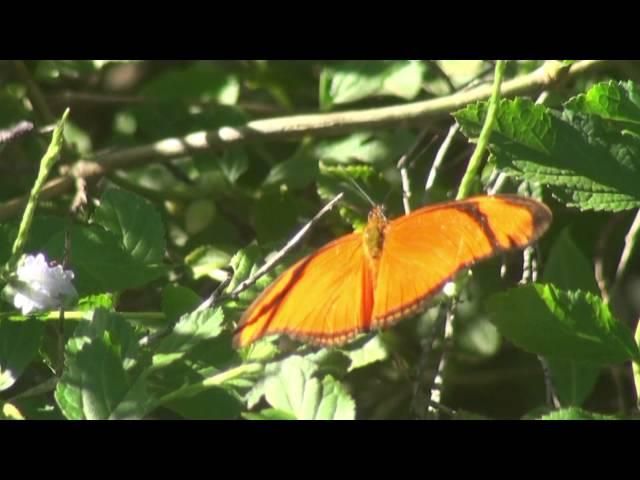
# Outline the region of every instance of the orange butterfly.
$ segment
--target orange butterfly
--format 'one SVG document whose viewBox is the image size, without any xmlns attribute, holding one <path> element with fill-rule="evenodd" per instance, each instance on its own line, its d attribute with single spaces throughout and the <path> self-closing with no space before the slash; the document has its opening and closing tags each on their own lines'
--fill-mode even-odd
<svg viewBox="0 0 640 480">
<path fill-rule="evenodd" d="M 345 343 L 358 333 L 388 326 L 422 311 L 430 298 L 461 270 L 502 252 L 526 247 L 540 237 L 551 223 L 552 215 L 547 206 L 534 200 L 513 195 L 476 196 L 475 197 L 428 206 L 391 221 L 387 220 L 379 206 L 370 211 L 367 225 L 362 232 L 356 232 L 336 239 L 290 267 L 262 292 L 242 316 L 234 336 L 234 346 L 243 347 L 264 336 L 279 333 L 320 345 L 329 346 Z"/>
</svg>

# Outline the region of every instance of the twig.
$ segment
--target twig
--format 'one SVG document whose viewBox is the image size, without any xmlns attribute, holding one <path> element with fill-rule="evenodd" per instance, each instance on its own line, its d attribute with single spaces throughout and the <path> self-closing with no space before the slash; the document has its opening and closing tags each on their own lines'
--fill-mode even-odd
<svg viewBox="0 0 640 480">
<path fill-rule="evenodd" d="M 3 129 L 0 130 L 0 144 L 9 142 L 17 139 L 30 132 L 34 129 L 34 124 L 28 121 L 20 121 L 15 125 L 9 128 Z"/>
<path fill-rule="evenodd" d="M 420 350 L 417 362 L 415 368 L 415 377 L 413 387 L 413 397 L 411 405 L 411 411 L 416 418 L 422 420 L 427 418 L 428 399 L 426 397 L 426 389 L 425 382 L 423 378 L 425 374 L 429 372 L 429 358 L 431 354 L 435 339 L 438 335 L 438 329 L 442 323 L 437 319 L 431 334 L 424 338 L 420 342 Z M 435 376 L 435 372 L 428 380 L 428 387 L 431 388 Z"/>
<path fill-rule="evenodd" d="M 215 304 L 218 298 L 220 297 L 231 281 L 233 275 L 233 271 L 230 267 L 226 277 L 205 301 L 200 304 L 196 311 L 203 310 L 210 307 Z"/>
<path fill-rule="evenodd" d="M 633 360 L 632 364 L 632 368 L 634 383 L 636 398 L 636 407 L 640 409 L 640 364 L 637 360 Z M 636 345 L 640 345 L 640 319 L 639 318 L 636 325 L 635 338 Z"/>
<path fill-rule="evenodd" d="M 22 399 L 41 395 L 55 390 L 58 381 L 58 377 L 51 377 L 43 382 L 15 395 L 7 400 L 11 402 Z"/>
<path fill-rule="evenodd" d="M 548 360 L 543 355 L 538 355 L 538 359 L 542 367 L 544 380 L 546 401 L 548 406 L 556 409 L 561 407 L 561 403 L 558 396 L 554 385 L 550 367 Z M 538 281 L 538 274 L 537 261 L 534 248 L 530 246 L 523 251 L 523 274 L 520 283 L 525 284 Z"/>
<path fill-rule="evenodd" d="M 142 322 L 146 324 L 157 322 L 165 322 L 166 318 L 165 314 L 161 312 L 141 312 L 119 311 L 115 313 L 123 318 L 137 322 Z M 0 312 L 0 321 L 11 321 L 22 322 L 31 317 L 31 315 L 23 315 L 12 312 Z M 83 310 L 66 310 L 65 317 L 69 320 L 84 321 L 88 321 L 87 315 L 87 311 Z M 39 321 L 51 322 L 59 320 L 59 315 L 57 310 L 36 315 Z"/>
<path fill-rule="evenodd" d="M 411 209 L 409 200 L 411 196 L 411 191 L 407 168 L 408 159 L 415 155 L 418 149 L 423 143 L 430 129 L 425 128 L 415 141 L 411 148 L 401 157 L 397 163 L 397 167 L 400 172 L 402 185 L 403 199 L 403 203 L 405 214 L 410 213 Z"/>
<path fill-rule="evenodd" d="M 65 343 L 64 341 L 65 311 L 64 305 L 61 304 L 59 311 L 59 319 L 56 330 L 57 332 L 57 344 L 58 354 L 57 365 L 55 369 L 56 376 L 59 378 L 62 376 L 64 368 L 64 353 Z M 71 242 L 71 233 L 69 228 L 65 229 L 63 261 L 62 264 L 62 269 L 65 270 L 68 268 L 70 262 Z M 71 217 L 69 216 L 69 222 L 67 223 L 71 224 Z"/>
<path fill-rule="evenodd" d="M 401 178 L 402 190 L 402 194 L 403 206 L 405 214 L 409 214 L 411 210 L 409 199 L 410 199 L 411 195 L 410 181 L 408 176 L 408 172 L 406 166 L 406 155 L 403 155 L 397 165 L 399 169 Z"/>
<path fill-rule="evenodd" d="M 197 132 L 178 138 L 170 138 L 150 144 L 94 156 L 91 163 L 78 169 L 74 168 L 72 174 L 90 177 L 102 176 L 118 168 L 135 168 L 155 161 L 187 155 L 198 151 L 218 149 L 231 145 L 257 141 L 295 139 L 310 135 L 338 135 L 366 128 L 383 127 L 401 122 L 423 121 L 427 119 L 440 117 L 471 103 L 488 98 L 492 90 L 492 86 L 484 85 L 471 90 L 456 93 L 449 96 L 395 106 L 362 110 L 320 114 L 300 115 L 251 121 L 243 126 L 233 127 L 223 127 L 217 130 Z M 548 62 L 532 73 L 504 82 L 501 90 L 504 97 L 524 94 L 547 88 L 554 84 L 606 65 L 606 61 L 595 60 L 575 62 L 568 68 L 557 62 Z M 57 178 L 47 183 L 42 192 L 42 199 L 48 199 L 69 191 L 75 186 L 71 176 Z M 27 200 L 21 196 L 0 205 L 0 222 L 20 212 Z"/>
<path fill-rule="evenodd" d="M 251 286 L 261 277 L 269 271 L 289 252 L 323 215 L 327 213 L 344 195 L 342 192 L 337 195 L 328 203 L 303 227 L 290 239 L 284 247 L 273 256 L 257 271 L 247 279 L 237 285 L 233 291 L 229 295 L 230 298 L 235 298 L 243 291 Z"/>
<path fill-rule="evenodd" d="M 501 190 L 505 183 L 508 177 L 504 172 L 500 172 L 497 176 L 493 184 L 489 187 L 488 192 L 491 196 L 496 194 Z"/>
<path fill-rule="evenodd" d="M 545 386 L 545 394 L 547 405 L 553 409 L 561 408 L 561 404 L 555 390 L 552 379 L 550 367 L 548 361 L 544 356 L 538 355 L 538 359 L 542 367 Z"/>
<path fill-rule="evenodd" d="M 440 403 L 435 402 L 429 399 L 428 404 L 429 408 L 434 412 L 436 412 L 440 411 L 452 417 L 455 417 L 457 413 L 456 411 Z"/>
<path fill-rule="evenodd" d="M 435 181 L 438 171 L 442 164 L 445 156 L 449 149 L 453 138 L 460 128 L 458 123 L 454 123 L 450 128 L 436 155 L 425 184 L 424 196 L 426 201 Z"/>
<path fill-rule="evenodd" d="M 535 259 L 533 255 L 533 247 L 526 247 L 523 251 L 523 266 L 522 277 L 520 283 L 523 284 L 527 284 L 531 282 L 535 275 L 537 278 L 537 268 L 533 266 Z M 535 273 L 533 272 L 535 268 Z"/>
<path fill-rule="evenodd" d="M 640 229 L 640 209 L 636 214 L 636 215 L 628 232 L 625 237 L 625 244 L 617 268 L 614 283 L 618 283 L 621 279 L 625 271 L 634 248 L 637 242 Z"/>
<path fill-rule="evenodd" d="M 610 302 L 609 282 L 607 281 L 604 263 L 604 259 L 606 255 L 607 245 L 610 238 L 613 232 L 623 217 L 620 215 L 612 215 L 609 219 L 600 233 L 595 246 L 594 263 L 594 274 L 601 296 L 606 303 Z"/>
<path fill-rule="evenodd" d="M 448 354 L 451 349 L 453 341 L 453 321 L 455 316 L 456 302 L 454 298 L 448 305 L 444 321 L 443 335 L 441 339 L 441 353 L 440 358 L 434 379 L 431 388 L 429 402 L 429 413 L 437 413 L 433 408 L 433 404 L 440 404 L 443 386 L 443 378 L 448 358 Z"/>
</svg>

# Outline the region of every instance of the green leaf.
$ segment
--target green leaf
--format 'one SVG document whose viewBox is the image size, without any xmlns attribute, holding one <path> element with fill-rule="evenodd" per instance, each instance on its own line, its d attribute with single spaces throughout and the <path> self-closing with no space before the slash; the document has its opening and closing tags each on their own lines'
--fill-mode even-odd
<svg viewBox="0 0 640 480">
<path fill-rule="evenodd" d="M 439 66 L 456 86 L 461 86 L 471 81 L 479 76 L 487 67 L 487 63 L 483 60 L 440 60 L 437 62 Z M 450 93 L 448 88 L 446 93 Z"/>
<path fill-rule="evenodd" d="M 232 279 L 227 288 L 227 292 L 231 292 L 243 281 L 249 278 L 252 273 L 259 268 L 258 262 L 264 262 L 264 254 L 258 246 L 253 244 L 245 248 L 239 250 L 231 259 L 229 263 L 234 273 Z"/>
<path fill-rule="evenodd" d="M 584 113 L 596 115 L 610 121 L 618 123 L 620 127 L 631 131 L 640 136 L 640 88 L 633 81 L 621 82 L 608 81 L 594 85 L 588 91 L 573 98 L 565 104 L 565 108 Z"/>
<path fill-rule="evenodd" d="M 217 208 L 215 203 L 209 199 L 199 199 L 190 203 L 185 212 L 185 229 L 188 235 L 196 235 L 204 231 L 211 226 L 217 215 Z"/>
<path fill-rule="evenodd" d="M 284 245 L 289 238 L 302 226 L 298 222 L 298 218 L 295 198 L 286 192 L 274 191 L 265 193 L 255 207 L 255 226 L 257 239 L 260 244 L 268 244 L 273 242 Z M 277 215 L 273 214 L 277 211 Z"/>
<path fill-rule="evenodd" d="M 10 388 L 21 375 L 27 367 L 36 357 L 42 342 L 45 326 L 43 322 L 34 317 L 30 317 L 23 321 L 13 321 L 6 319 L 0 320 L 0 391 Z"/>
<path fill-rule="evenodd" d="M 137 93 L 151 100 L 134 105 L 129 109 L 138 125 L 138 132 L 155 139 L 173 137 L 201 130 L 207 130 L 224 126 L 237 126 L 247 121 L 247 117 L 240 109 L 233 107 L 239 98 L 240 84 L 238 78 L 233 74 L 221 70 L 210 63 L 191 64 L 185 68 L 176 68 L 154 76 Z"/>
<path fill-rule="evenodd" d="M 304 151 L 282 162 L 276 164 L 270 171 L 263 183 L 263 188 L 274 187 L 279 188 L 285 184 L 289 190 L 301 190 L 307 187 L 314 181 L 318 174 L 318 160 L 313 157 L 311 153 Z"/>
<path fill-rule="evenodd" d="M 235 419 L 239 417 L 243 406 L 237 397 L 224 388 L 212 387 L 206 391 L 189 398 L 181 398 L 164 404 L 164 406 L 178 413 L 185 419 L 210 420 L 218 420 Z"/>
<path fill-rule="evenodd" d="M 69 267 L 75 274 L 74 284 L 80 296 L 85 296 L 93 293 L 114 292 L 139 287 L 167 273 L 167 267 L 157 264 L 142 264 L 132 259 L 129 253 L 124 251 L 118 238 L 97 225 L 88 227 L 73 227 L 70 231 L 72 250 Z M 63 258 L 65 239 L 64 232 L 59 232 L 42 248 L 48 252 L 51 258 L 61 262 Z"/>
<path fill-rule="evenodd" d="M 113 310 L 115 307 L 115 300 L 114 295 L 110 294 L 100 294 L 96 295 L 90 295 L 79 299 L 76 309 L 84 311 L 90 311 L 95 310 L 101 308 L 105 310 Z"/>
<path fill-rule="evenodd" d="M 0 402 L 0 406 L 3 408 L 0 411 L 0 420 L 24 420 L 25 418 L 18 408 L 13 404 L 8 402 L 4 403 L 5 402 Z"/>
<path fill-rule="evenodd" d="M 264 388 L 266 400 L 276 409 L 292 414 L 298 419 L 355 419 L 355 403 L 343 387 L 330 375 L 325 376 L 322 382 L 313 376 L 317 367 L 314 363 L 299 356 L 291 356 L 279 364 L 279 368 L 277 373 L 266 378 Z"/>
<path fill-rule="evenodd" d="M 228 274 L 220 270 L 230 264 L 231 257 L 227 251 L 217 248 L 211 245 L 200 245 L 185 257 L 185 263 L 191 270 L 192 277 L 197 280 L 205 276 L 207 276 L 217 281 L 221 281 L 225 280 Z"/>
<path fill-rule="evenodd" d="M 184 68 L 177 68 L 156 76 L 151 81 L 146 83 L 141 92 L 145 96 L 154 97 L 164 101 L 171 100 L 189 100 L 210 101 L 230 105 L 236 103 L 239 95 L 240 84 L 236 76 L 223 71 L 208 63 L 197 63 Z"/>
<path fill-rule="evenodd" d="M 317 159 L 326 164 L 335 164 L 346 165 L 357 163 L 370 164 L 378 170 L 395 166 L 395 162 L 409 149 L 415 140 L 415 136 L 405 130 L 397 130 L 392 132 L 358 132 L 342 138 L 321 140 L 313 149 L 313 154 Z"/>
<path fill-rule="evenodd" d="M 205 341 L 216 337 L 222 332 L 224 316 L 222 310 L 219 308 L 214 310 L 208 309 L 193 312 L 182 316 L 171 333 L 167 336 L 158 344 L 153 357 L 153 364 L 155 368 L 163 367 L 180 359 L 199 344 Z"/>
<path fill-rule="evenodd" d="M 189 288 L 179 285 L 169 285 L 164 288 L 162 295 L 161 308 L 170 323 L 177 321 L 181 316 L 193 311 L 202 301 L 199 295 Z"/>
<path fill-rule="evenodd" d="M 352 350 L 350 349 L 341 349 L 341 351 L 347 355 L 351 362 L 348 369 L 349 372 L 376 362 L 386 360 L 389 356 L 389 351 L 379 335 L 377 335 L 372 338 L 367 340 L 364 345 Z"/>
<path fill-rule="evenodd" d="M 259 413 L 247 412 L 242 415 L 245 419 L 250 420 L 296 420 L 296 417 L 290 413 L 281 411 L 281 410 L 271 408 L 269 409 L 262 409 Z"/>
<path fill-rule="evenodd" d="M 564 290 L 580 290 L 597 294 L 599 290 L 595 279 L 594 268 L 592 264 L 577 246 L 571 237 L 569 229 L 565 228 L 557 238 L 552 247 L 545 265 L 543 276 L 544 283 L 552 283 L 557 287 Z"/>
<path fill-rule="evenodd" d="M 64 138 L 66 143 L 74 148 L 78 155 L 86 155 L 92 152 L 93 149 L 90 134 L 79 126 L 72 122 L 69 121 L 65 123 L 64 132 Z"/>
<path fill-rule="evenodd" d="M 245 149 L 240 147 L 231 147 L 233 148 L 226 149 L 219 159 L 218 162 L 221 170 L 227 179 L 231 184 L 235 184 L 239 177 L 247 171 L 249 165 L 248 156 Z"/>
<path fill-rule="evenodd" d="M 627 135 L 617 126 L 594 115 L 569 110 L 565 110 L 561 116 L 542 105 L 535 104 L 529 100 L 519 98 L 514 100 L 502 100 L 499 105 L 495 125 L 490 141 L 490 148 L 499 169 L 516 178 L 548 185 L 552 188 L 554 195 L 568 206 L 586 210 L 620 211 L 640 207 L 640 190 L 636 187 L 640 181 L 640 139 L 631 135 Z M 454 114 L 464 134 L 471 138 L 478 136 L 486 115 L 487 103 L 479 103 L 467 107 Z"/>
<path fill-rule="evenodd" d="M 392 95 L 408 100 L 414 98 L 420 91 L 426 66 L 420 61 L 350 61 L 345 62 L 323 72 L 322 75 L 320 99 L 324 108 L 328 108 L 333 105 L 354 102 L 369 97 L 384 95 Z"/>
<path fill-rule="evenodd" d="M 456 327 L 455 345 L 467 354 L 471 354 L 480 357 L 491 357 L 497 354 L 502 344 L 501 337 L 495 326 L 489 322 L 487 318 L 478 316 L 467 323 Z"/>
<path fill-rule="evenodd" d="M 409 61 L 405 62 L 397 62 L 383 81 L 382 93 L 402 98 L 406 100 L 410 100 L 416 97 L 420 92 L 423 83 L 423 79 L 426 69 L 425 65 L 420 61 Z"/>
<path fill-rule="evenodd" d="M 163 223 L 157 210 L 147 201 L 139 196 L 123 190 L 111 189 L 102 194 L 100 206 L 93 215 L 93 222 L 104 227 L 108 231 L 114 234 L 120 241 L 125 252 L 129 253 L 133 260 L 142 264 L 160 263 L 164 254 L 165 244 Z"/>
<path fill-rule="evenodd" d="M 548 357 L 547 360 L 551 374 L 552 384 L 562 406 L 579 406 L 583 404 L 590 394 L 595 386 L 601 371 L 601 365 L 584 362 L 578 362 L 571 360 L 560 358 Z"/>
<path fill-rule="evenodd" d="M 542 420 L 618 420 L 619 418 L 613 416 L 600 414 L 588 411 L 580 408 L 572 407 L 548 413 L 539 418 Z"/>
<path fill-rule="evenodd" d="M 601 364 L 613 364 L 640 358 L 640 353 L 631 333 L 626 325 L 617 320 L 599 297 L 587 292 L 567 292 L 559 290 L 552 285 L 530 284 L 493 295 L 488 300 L 486 306 L 492 321 L 504 336 L 517 345 L 530 352 L 549 357 Z"/>
<path fill-rule="evenodd" d="M 55 396 L 57 402 L 66 418 L 71 419 L 107 419 L 125 396 L 130 387 L 125 370 L 125 362 L 133 363 L 137 353 L 137 342 L 131 326 L 114 313 L 97 310 L 94 314 L 91 322 L 84 322 L 79 325 L 67 344 L 65 352 L 65 367 L 63 375 L 57 385 Z"/>
</svg>

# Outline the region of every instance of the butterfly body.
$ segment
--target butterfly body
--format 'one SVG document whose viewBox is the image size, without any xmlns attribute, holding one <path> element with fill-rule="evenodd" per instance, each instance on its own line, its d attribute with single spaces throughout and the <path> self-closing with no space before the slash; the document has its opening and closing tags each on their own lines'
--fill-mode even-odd
<svg viewBox="0 0 640 480">
<path fill-rule="evenodd" d="M 234 344 L 240 348 L 265 335 L 281 333 L 322 346 L 340 345 L 361 332 L 387 327 L 406 317 L 419 313 L 439 290 L 459 271 L 496 254 L 527 246 L 545 232 L 551 221 L 551 213 L 545 205 L 533 200 L 513 195 L 481 196 L 424 207 L 409 214 L 390 221 L 386 218 L 381 207 L 373 207 L 364 231 L 349 234 L 332 241 L 287 269 L 258 297 L 242 316 L 234 337 Z"/>
</svg>

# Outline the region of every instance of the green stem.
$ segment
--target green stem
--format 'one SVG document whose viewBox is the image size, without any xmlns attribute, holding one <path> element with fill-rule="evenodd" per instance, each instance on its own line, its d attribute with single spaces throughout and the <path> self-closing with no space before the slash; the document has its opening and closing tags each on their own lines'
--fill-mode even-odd
<svg viewBox="0 0 640 480">
<path fill-rule="evenodd" d="M 462 199 L 466 197 L 471 193 L 474 180 L 481 165 L 483 156 L 489 141 L 495 120 L 498 105 L 500 97 L 501 86 L 504 74 L 506 63 L 503 59 L 496 62 L 493 88 L 492 94 L 489 103 L 486 118 L 476 146 L 458 190 L 457 199 Z"/>
<path fill-rule="evenodd" d="M 33 220 L 38 201 L 46 180 L 59 155 L 64 140 L 63 135 L 63 130 L 65 122 L 69 114 L 69 109 L 67 109 L 58 123 L 53 133 L 51 141 L 45 154 L 41 160 L 38 175 L 31 190 L 30 194 L 19 228 L 18 234 L 12 249 L 12 256 L 8 264 L 9 270 L 14 268 L 23 252 Z"/>
<path fill-rule="evenodd" d="M 166 316 L 160 312 L 115 312 L 116 314 L 131 320 L 137 321 L 162 322 L 166 320 Z M 69 311 L 65 310 L 65 319 L 70 320 L 86 320 L 91 312 L 89 311 Z M 31 317 L 23 315 L 7 312 L 0 312 L 0 321 L 4 320 L 15 321 L 24 321 Z M 43 321 L 57 321 L 59 318 L 59 311 L 53 311 L 38 316 L 38 318 Z"/>
<path fill-rule="evenodd" d="M 637 404 L 640 409 L 640 360 L 634 359 L 632 365 L 633 375 L 636 394 Z M 640 319 L 636 327 L 635 340 L 637 345 L 640 346 Z"/>
<path fill-rule="evenodd" d="M 190 397 L 207 390 L 212 387 L 219 386 L 235 378 L 250 375 L 257 374 L 263 371 L 264 365 L 260 363 L 244 364 L 212 376 L 207 378 L 202 381 L 195 384 L 185 386 L 164 396 L 158 401 L 158 405 L 164 404 L 179 398 Z"/>
</svg>

